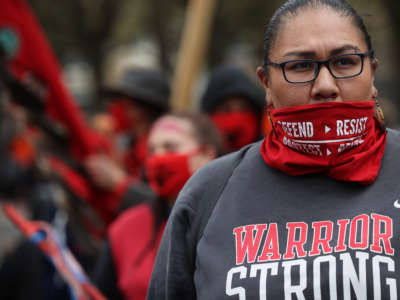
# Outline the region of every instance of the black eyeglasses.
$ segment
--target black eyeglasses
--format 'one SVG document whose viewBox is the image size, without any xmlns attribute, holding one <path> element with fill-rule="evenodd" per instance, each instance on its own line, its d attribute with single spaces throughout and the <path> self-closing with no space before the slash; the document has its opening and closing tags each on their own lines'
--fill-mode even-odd
<svg viewBox="0 0 400 300">
<path fill-rule="evenodd" d="M 287 82 L 295 84 L 298 83 L 307 83 L 315 80 L 320 72 L 321 65 L 325 65 L 333 77 L 337 79 L 342 79 L 351 78 L 359 75 L 362 73 L 364 65 L 364 58 L 373 56 L 373 51 L 371 50 L 365 53 L 358 53 L 338 55 L 322 61 L 311 59 L 300 59 L 287 61 L 279 63 L 268 61 L 265 65 L 270 66 L 281 67 L 284 77 Z"/>
</svg>

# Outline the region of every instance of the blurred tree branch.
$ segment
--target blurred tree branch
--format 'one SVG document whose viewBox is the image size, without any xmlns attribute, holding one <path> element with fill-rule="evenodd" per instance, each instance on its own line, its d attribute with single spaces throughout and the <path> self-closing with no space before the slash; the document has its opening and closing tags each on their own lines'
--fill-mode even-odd
<svg viewBox="0 0 400 300">
<path fill-rule="evenodd" d="M 169 1 L 159 0 L 151 0 L 152 6 L 152 26 L 156 39 L 158 43 L 160 54 L 160 64 L 164 70 L 168 71 L 169 73 L 172 72 L 170 58 L 170 46 L 168 42 L 168 38 L 165 24 L 169 23 L 168 22 L 168 18 L 166 17 L 167 5 Z"/>
<path fill-rule="evenodd" d="M 389 17 L 392 24 L 392 30 L 394 34 L 392 36 L 392 40 L 387 43 L 391 43 L 395 53 L 397 54 L 392 57 L 393 65 L 396 70 L 400 70 L 400 58 L 398 54 L 400 52 L 400 19 L 398 14 L 400 10 L 400 2 L 397 0 L 383 0 L 382 4 L 383 3 L 386 8 L 386 12 Z M 390 79 L 392 79 L 393 84 L 390 91 L 385 92 L 390 95 L 392 91 L 393 96 L 392 99 L 395 100 L 391 102 L 395 105 L 397 109 L 397 114 L 400 110 L 400 104 L 397 98 L 397 88 L 400 84 L 400 79 L 398 76 L 394 76 Z M 400 120 L 395 120 L 398 122 Z"/>
<path fill-rule="evenodd" d="M 96 78 L 96 82 L 101 82 L 102 76 L 102 64 L 105 54 L 105 46 L 109 40 L 123 3 L 123 0 L 106 0 L 98 1 L 70 0 L 72 7 L 72 11 L 76 13 L 74 20 L 71 25 L 72 25 L 85 59 L 93 66 Z M 97 16 L 93 17 L 89 17 L 91 9 L 98 4 Z"/>
<path fill-rule="evenodd" d="M 383 0 L 384 5 L 387 9 L 387 13 L 390 18 L 393 25 L 393 31 L 395 32 L 394 36 L 394 40 L 396 49 L 396 53 L 400 53 L 400 20 L 399 16 L 400 6 L 400 2 L 397 0 Z M 397 64 L 398 68 L 396 69 L 399 70 L 400 68 L 400 59 L 398 55 L 396 56 Z"/>
<path fill-rule="evenodd" d="M 123 7 L 125 0 L 73 0 L 60 2 L 56 5 L 50 0 L 31 0 L 30 2 L 49 39 L 58 57 L 63 57 L 67 51 L 80 55 L 93 67 L 96 83 L 100 83 L 102 78 L 102 66 L 105 56 L 106 45 L 110 41 L 112 33 L 120 12 Z"/>
</svg>

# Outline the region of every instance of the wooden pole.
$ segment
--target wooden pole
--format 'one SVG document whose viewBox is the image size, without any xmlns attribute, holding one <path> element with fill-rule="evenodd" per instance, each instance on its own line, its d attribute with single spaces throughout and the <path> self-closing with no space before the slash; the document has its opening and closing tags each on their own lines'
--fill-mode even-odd
<svg viewBox="0 0 400 300">
<path fill-rule="evenodd" d="M 177 60 L 176 69 L 172 83 L 171 102 L 172 109 L 175 111 L 187 110 L 190 106 L 192 98 L 192 90 L 193 84 L 197 76 L 205 55 L 210 35 L 212 22 L 214 17 L 217 0 L 190 0 L 186 15 L 184 29 Z"/>
</svg>

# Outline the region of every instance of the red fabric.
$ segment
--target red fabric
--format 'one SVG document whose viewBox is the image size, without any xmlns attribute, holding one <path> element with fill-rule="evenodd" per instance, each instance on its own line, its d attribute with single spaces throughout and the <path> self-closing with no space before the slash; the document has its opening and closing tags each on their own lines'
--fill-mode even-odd
<svg viewBox="0 0 400 300">
<path fill-rule="evenodd" d="M 115 219 L 115 218 L 118 213 L 121 206 L 121 202 L 122 198 L 126 191 L 135 179 L 130 177 L 125 180 L 119 183 L 115 189 L 111 191 L 107 191 L 100 189 L 93 189 L 90 201 L 90 203 L 100 216 L 107 226 Z"/>
<path fill-rule="evenodd" d="M 290 175 L 299 175 L 312 173 L 323 172 L 329 176 L 338 180 L 358 182 L 365 185 L 372 183 L 378 174 L 386 142 L 386 133 L 381 127 L 378 120 L 374 116 L 374 101 L 365 101 L 361 102 L 349 102 L 337 103 L 333 102 L 291 107 L 271 110 L 273 122 L 273 130 L 265 139 L 261 146 L 261 154 L 267 164 Z"/>
<path fill-rule="evenodd" d="M 176 196 L 178 194 L 192 174 L 189 169 L 189 159 L 193 153 L 177 154 L 179 153 L 170 153 L 162 155 L 154 155 L 149 157 L 146 162 L 146 169 L 150 187 L 154 190 L 157 195 L 164 198 L 170 198 Z"/>
<path fill-rule="evenodd" d="M 233 151 L 237 150 L 246 145 L 253 142 L 257 139 L 259 132 L 259 124 L 258 119 L 256 114 L 250 111 L 246 112 L 228 112 L 214 113 L 211 117 L 214 123 L 219 130 L 223 138 L 225 146 L 228 151 Z"/>
<path fill-rule="evenodd" d="M 130 209 L 125 212 L 110 226 L 109 235 L 113 258 L 115 264 L 117 276 L 117 284 L 125 299 L 130 300 L 145 300 L 151 274 L 158 248 L 165 226 L 165 220 L 157 231 L 155 227 L 154 213 L 148 204 L 141 204 Z"/>
<path fill-rule="evenodd" d="M 28 137 L 24 135 L 20 135 L 13 138 L 10 145 L 10 153 L 12 158 L 22 166 L 27 167 L 31 166 L 34 162 L 36 158 L 36 151 L 31 141 L 29 141 L 29 137 Z"/>
<path fill-rule="evenodd" d="M 71 191 L 73 193 L 83 201 L 93 208 L 103 221 L 105 225 L 109 225 L 113 221 L 119 210 L 122 197 L 134 179 L 128 178 L 127 180 L 123 181 L 111 192 L 93 188 L 87 180 L 87 179 L 78 173 L 63 162 L 55 157 L 49 155 L 48 160 L 53 171 L 57 172 Z M 89 230 L 94 234 L 95 228 L 90 223 L 86 223 Z M 95 233 L 97 236 L 101 230 Z"/>
<path fill-rule="evenodd" d="M 113 119 L 115 125 L 115 129 L 116 133 L 120 133 L 128 130 L 135 127 L 136 125 L 132 119 L 131 121 L 131 119 L 127 113 L 127 107 L 128 105 L 125 99 L 120 99 L 122 100 L 114 100 L 110 105 L 108 110 Z"/>
<path fill-rule="evenodd" d="M 70 139 L 76 158 L 80 159 L 98 150 L 99 146 L 99 138 L 92 133 L 87 126 L 80 110 L 62 82 L 61 69 L 38 23 L 29 6 L 22 0 L 0 0 L 0 30 L 3 28 L 10 29 L 19 36 L 19 47 L 15 56 L 10 63 L 10 71 L 18 78 L 23 80 L 25 76 L 32 75 L 46 84 L 48 91 L 48 96 L 46 100 L 47 110 L 52 117 L 61 122 L 68 128 Z"/>
<path fill-rule="evenodd" d="M 91 196 L 91 189 L 89 184 L 85 178 L 71 168 L 66 164 L 57 158 L 53 156 L 48 156 L 47 158 L 49 163 L 52 170 L 58 174 L 67 185 L 72 192 L 82 200 L 85 202 L 90 202 Z"/>
</svg>

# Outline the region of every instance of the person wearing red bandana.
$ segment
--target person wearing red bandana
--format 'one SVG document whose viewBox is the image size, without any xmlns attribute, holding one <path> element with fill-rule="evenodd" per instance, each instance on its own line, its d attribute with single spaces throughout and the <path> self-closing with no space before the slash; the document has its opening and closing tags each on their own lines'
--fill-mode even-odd
<svg viewBox="0 0 400 300">
<path fill-rule="evenodd" d="M 369 36 L 361 16 L 344 0 L 288 0 L 271 17 L 264 40 L 264 63 L 256 71 L 265 89 L 270 129 L 265 139 L 212 162 L 193 175 L 181 192 L 173 208 L 160 245 L 152 275 L 147 300 L 176 299 L 205 299 L 209 300 L 234 299 L 286 300 L 291 299 L 400 299 L 400 241 L 397 237 L 400 231 L 400 190 L 398 181 L 400 169 L 400 132 L 383 128 L 382 115 L 377 103 L 378 92 L 375 86 L 375 72 L 378 66 Z"/>
<path fill-rule="evenodd" d="M 115 144 L 117 151 L 123 154 L 122 163 L 129 174 L 136 177 L 140 177 L 147 150 L 147 141 L 150 128 L 156 119 L 169 111 L 169 106 L 170 86 L 166 76 L 160 71 L 155 69 L 129 68 L 123 72 L 118 80 L 113 84 L 106 85 L 103 90 L 105 96 L 109 97 L 108 112 L 112 120 L 116 143 Z"/>
<path fill-rule="evenodd" d="M 210 115 L 214 123 L 222 135 L 225 148 L 229 153 L 237 150 L 248 144 L 255 142 L 261 138 L 262 134 L 262 130 L 261 125 L 265 107 L 264 98 L 261 88 L 250 78 L 246 72 L 238 67 L 230 65 L 224 65 L 215 69 L 212 73 L 208 84 L 200 103 L 201 110 Z"/>
<path fill-rule="evenodd" d="M 108 241 L 98 265 L 95 281 L 104 294 L 110 299 L 145 299 L 152 268 L 157 250 L 170 210 L 174 203 L 178 194 L 191 175 L 198 169 L 215 158 L 223 152 L 221 139 L 211 120 L 206 115 L 190 113 L 179 113 L 163 116 L 153 125 L 149 135 L 149 146 L 145 166 L 149 185 L 154 190 L 156 197 L 151 201 L 145 202 L 129 209 L 120 215 L 111 225 L 108 232 Z"/>
<path fill-rule="evenodd" d="M 148 187 L 140 183 L 147 153 L 147 142 L 150 129 L 154 121 L 169 110 L 169 100 L 170 88 L 167 78 L 157 69 L 127 68 L 113 85 L 108 85 L 103 88 L 104 95 L 109 97 L 109 113 L 97 115 L 104 119 L 99 123 L 99 118 L 94 118 L 94 124 L 97 124 L 97 130 L 110 138 L 113 145 L 112 153 L 97 153 L 89 155 L 84 161 L 84 169 L 91 181 L 90 192 L 90 199 L 107 227 L 117 216 L 122 211 L 141 202 L 149 193 Z"/>
</svg>

